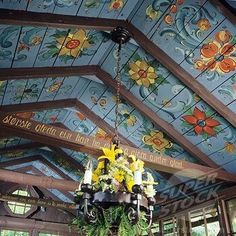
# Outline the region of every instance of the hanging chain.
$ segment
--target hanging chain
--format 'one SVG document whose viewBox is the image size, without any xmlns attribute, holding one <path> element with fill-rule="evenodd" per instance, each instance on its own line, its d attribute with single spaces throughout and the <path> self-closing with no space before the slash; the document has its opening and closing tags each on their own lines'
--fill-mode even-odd
<svg viewBox="0 0 236 236">
<path fill-rule="evenodd" d="M 117 61 L 116 76 L 115 81 L 116 79 L 116 99 L 115 116 L 115 134 L 113 140 L 114 143 L 118 146 L 120 141 L 119 138 L 118 128 L 119 122 L 119 111 L 120 99 L 120 95 L 121 77 L 120 69 L 121 59 L 121 44 L 120 42 L 118 46 L 117 57 Z"/>
</svg>

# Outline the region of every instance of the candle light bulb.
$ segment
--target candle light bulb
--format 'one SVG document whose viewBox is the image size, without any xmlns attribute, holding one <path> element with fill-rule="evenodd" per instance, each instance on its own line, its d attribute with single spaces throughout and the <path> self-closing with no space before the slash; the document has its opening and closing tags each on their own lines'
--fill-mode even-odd
<svg viewBox="0 0 236 236">
<path fill-rule="evenodd" d="M 141 171 L 135 171 L 134 174 L 134 184 L 137 185 L 142 185 L 142 175 Z"/>
<path fill-rule="evenodd" d="M 92 162 L 91 160 L 89 161 L 88 162 L 86 166 L 84 177 L 84 181 L 83 182 L 84 184 L 88 184 L 91 185 L 92 181 Z"/>
</svg>

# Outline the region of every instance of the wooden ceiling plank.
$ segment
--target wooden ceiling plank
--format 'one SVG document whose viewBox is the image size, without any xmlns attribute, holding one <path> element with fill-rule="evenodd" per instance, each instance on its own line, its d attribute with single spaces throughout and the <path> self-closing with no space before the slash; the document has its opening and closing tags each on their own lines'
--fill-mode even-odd
<svg viewBox="0 0 236 236">
<path fill-rule="evenodd" d="M 59 27 L 61 28 L 70 27 L 79 27 L 87 29 L 106 30 L 111 30 L 117 26 L 122 26 L 126 27 L 131 34 L 134 39 L 142 48 L 156 59 L 163 65 L 179 79 L 189 88 L 192 90 L 221 115 L 235 127 L 236 127 L 236 117 L 233 111 L 226 106 L 212 94 L 200 83 L 190 74 L 186 71 L 177 63 L 169 56 L 150 40 L 139 30 L 129 22 L 123 20 L 119 20 L 96 18 L 89 17 L 67 16 L 64 15 L 62 19 L 61 15 L 45 13 L 26 12 L 24 11 L 10 10 L 0 9 L 0 20 L 2 24 L 27 25 Z M 62 69 L 59 69 L 56 73 L 60 76 Z M 86 69 L 86 65 L 84 68 Z M 21 68 L 22 70 L 25 68 Z"/>
<path fill-rule="evenodd" d="M 75 132 L 70 131 L 50 125 L 41 123 L 34 121 L 26 119 L 22 119 L 10 114 L 0 114 L 0 123 L 5 130 L 10 130 L 17 133 L 20 137 L 26 137 L 31 139 L 40 142 L 52 145 L 58 147 L 58 146 L 72 149 L 78 151 L 84 152 L 96 156 L 102 155 L 101 147 L 109 147 L 111 143 L 103 140 L 104 139 L 99 139 L 85 135 Z M 173 173 L 192 178 L 198 178 L 203 175 L 208 175 L 211 173 L 217 173 L 217 179 L 225 180 L 231 182 L 236 182 L 236 175 L 228 173 L 220 169 L 216 169 L 195 164 L 186 161 L 178 160 L 172 158 L 167 156 L 156 155 L 152 153 L 149 153 L 139 149 L 124 145 L 119 145 L 124 151 L 128 155 L 132 154 L 138 156 L 141 160 L 145 161 L 147 167 L 154 169 L 163 171 L 169 173 Z"/>
<path fill-rule="evenodd" d="M 157 116 L 156 113 L 146 106 L 140 101 L 130 92 L 122 85 L 121 93 L 122 97 L 139 110 L 143 115 L 147 117 L 159 127 L 162 131 L 168 135 L 187 151 L 196 158 L 202 163 L 213 168 L 218 168 L 219 166 L 206 155 L 183 136 L 179 132 L 174 129 L 174 127 L 167 122 Z M 4 69 L 3 73 L 0 74 L 0 79 L 18 79 L 25 78 L 26 74 L 29 79 L 31 75 L 36 78 L 42 76 L 43 72 L 45 77 L 52 77 L 57 76 L 58 71 L 61 71 L 61 76 L 66 76 L 68 72 L 69 74 L 70 68 L 73 72 L 73 74 L 76 74 L 76 69 L 78 70 L 78 74 L 83 73 L 80 66 L 76 67 L 63 67 L 63 69 L 59 67 L 47 68 L 24 68 L 23 72 L 20 68 L 8 69 Z M 116 82 L 112 79 L 111 75 L 104 71 L 98 66 L 91 66 L 90 70 L 90 74 L 96 75 L 103 83 L 112 88 L 116 91 Z M 10 111 L 10 105 L 5 110 L 4 105 L 0 110 L 5 111 Z M 86 70 L 89 70 L 90 66 L 86 66 Z M 11 74 L 10 78 L 5 76 Z M 18 105 L 17 105 L 14 105 L 16 110 Z M 49 103 L 47 106 L 51 105 Z"/>
<path fill-rule="evenodd" d="M 56 173 L 58 174 L 63 178 L 68 180 L 72 180 L 72 178 L 71 177 L 67 175 L 57 167 L 51 163 L 46 159 L 44 157 L 40 155 L 35 155 L 37 156 L 31 156 L 14 159 L 12 159 L 8 161 L 0 162 L 0 168 L 4 168 L 4 167 L 16 165 L 20 164 L 27 163 L 35 161 L 39 161 L 44 164 L 46 165 L 52 170 Z"/>
<path fill-rule="evenodd" d="M 93 18 L 89 17 L 77 16 L 64 15 L 54 14 L 47 13 L 29 12 L 17 10 L 0 9 L 0 20 L 1 24 L 15 25 L 28 26 L 40 26 L 60 28 L 77 28 L 79 27 L 84 29 L 107 30 L 111 30 L 118 26 L 123 25 L 125 21 L 123 20 L 112 19 L 100 18 Z"/>
<path fill-rule="evenodd" d="M 0 106 L 0 112 L 8 112 L 19 113 L 24 112 L 37 111 L 49 109 L 56 109 L 65 108 L 74 107 L 76 102 L 76 99 L 61 99 L 63 100 L 49 101 L 45 101 L 29 103 L 25 103 L 8 105 L 4 105 Z"/>
<path fill-rule="evenodd" d="M 49 148 L 53 150 L 56 154 L 70 163 L 70 165 L 79 170 L 83 173 L 85 170 L 84 166 L 74 159 L 64 151 L 61 148 L 53 146 L 49 146 Z"/>
<path fill-rule="evenodd" d="M 115 133 L 115 129 L 107 123 L 99 116 L 97 115 L 93 112 L 88 107 L 78 100 L 76 100 L 76 104 L 75 107 L 82 113 L 87 117 L 95 124 L 106 132 L 111 138 L 112 139 Z M 121 143 L 126 144 L 133 147 L 138 147 L 132 143 L 134 142 L 132 142 L 126 138 L 121 134 L 119 132 L 119 136 Z"/>
<path fill-rule="evenodd" d="M 213 108 L 222 116 L 236 128 L 236 117 L 233 111 L 226 106 L 212 94 L 211 95 L 210 91 L 194 78 L 191 74 L 186 71 L 175 61 L 150 40 L 139 30 L 131 24 L 127 23 L 127 27 L 130 32 L 137 43 L 147 52 L 160 62 L 164 66 L 184 84 L 193 91 L 200 97 L 209 105 Z"/>
<path fill-rule="evenodd" d="M 6 105 L 0 107 L 0 111 L 5 112 L 13 112 L 15 113 L 44 110 L 63 108 L 70 107 L 74 107 L 84 115 L 96 125 L 100 128 L 104 130 L 111 138 L 111 140 L 114 135 L 115 131 L 115 129 L 107 123 L 100 117 L 97 115 L 81 102 L 76 99 L 63 99 L 65 100 L 48 101 L 29 103 L 20 104 Z M 121 134 L 119 134 L 120 139 L 121 143 L 125 143 L 131 146 L 136 147 L 131 141 L 126 138 Z"/>
<path fill-rule="evenodd" d="M 157 116 L 155 112 L 148 107 L 146 106 L 139 100 L 129 91 L 123 86 L 121 84 L 121 88 L 120 92 L 122 97 L 131 104 L 135 107 L 145 116 L 149 119 L 161 130 L 165 133 L 172 139 L 181 146 L 188 152 L 200 161 L 200 162 L 205 164 L 213 168 L 218 168 L 219 166 L 213 161 L 204 153 L 199 149 L 195 146 L 181 134 L 170 124 Z M 97 77 L 101 80 L 108 86 L 114 89 L 116 88 L 116 83 L 107 72 L 104 71 L 99 68 L 96 73 Z"/>
</svg>

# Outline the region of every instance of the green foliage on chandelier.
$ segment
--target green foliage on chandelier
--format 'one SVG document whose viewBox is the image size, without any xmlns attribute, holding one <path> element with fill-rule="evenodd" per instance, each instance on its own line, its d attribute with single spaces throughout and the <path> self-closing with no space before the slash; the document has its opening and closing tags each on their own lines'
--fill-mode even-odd
<svg viewBox="0 0 236 236">
<path fill-rule="evenodd" d="M 76 226 L 80 232 L 84 235 L 89 236 L 112 236 L 110 235 L 117 236 L 136 236 L 141 235 L 148 230 L 148 223 L 144 212 L 141 212 L 139 220 L 137 224 L 131 224 L 126 210 L 124 206 L 116 206 L 106 209 L 101 209 L 103 214 L 100 214 L 96 221 L 93 223 L 86 223 L 83 217 L 78 217 L 73 220 L 72 225 Z"/>
</svg>

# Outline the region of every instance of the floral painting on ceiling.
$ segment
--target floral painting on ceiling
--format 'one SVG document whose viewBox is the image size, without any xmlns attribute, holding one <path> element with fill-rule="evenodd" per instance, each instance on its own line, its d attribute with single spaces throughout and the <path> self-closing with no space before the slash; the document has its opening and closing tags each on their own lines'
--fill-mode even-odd
<svg viewBox="0 0 236 236">
<path fill-rule="evenodd" d="M 41 44 L 42 40 L 42 32 L 46 29 L 39 27 L 22 27 L 22 28 L 18 26 L 8 26 L 2 30 L 0 37 L 0 47 L 2 48 L 0 51 L 0 60 L 7 60 L 11 61 L 13 59 L 14 55 L 14 50 L 12 50 L 13 42 L 19 31 L 21 29 L 21 34 L 16 50 L 15 61 L 23 61 L 27 59 L 27 52 L 33 48 L 38 46 Z"/>
<path fill-rule="evenodd" d="M 166 24 L 172 24 L 174 20 L 173 17 L 178 10 L 179 6 L 183 4 L 184 2 L 184 0 L 174 0 L 176 1 L 168 0 L 161 0 L 163 1 L 158 0 L 154 0 L 151 5 L 149 5 L 146 9 L 146 16 L 151 20 L 155 20 L 164 13 L 163 12 L 161 9 L 161 8 L 165 6 L 169 6 L 169 12 L 164 16 L 164 20 Z"/>
<path fill-rule="evenodd" d="M 47 43 L 47 45 L 45 49 L 41 52 L 40 59 L 43 60 L 47 60 L 48 58 L 59 57 L 61 61 L 65 62 L 66 63 L 68 61 L 89 53 L 95 53 L 88 50 L 95 44 L 95 39 L 97 38 L 93 35 L 88 35 L 88 34 L 85 30 L 81 29 L 73 29 L 68 31 L 66 30 L 61 30 L 57 29 L 55 34 L 51 35 L 52 39 L 54 40 L 49 43 Z"/>
<path fill-rule="evenodd" d="M 140 56 L 139 53 L 135 53 L 129 63 L 125 65 L 124 70 L 125 74 L 122 78 L 122 82 L 124 82 L 128 88 L 133 87 L 131 86 L 136 85 L 140 87 L 140 90 L 149 89 L 147 90 L 152 91 L 154 90 L 161 84 L 169 83 L 168 80 L 167 82 L 161 72 L 162 69 L 159 63 L 154 59 L 149 59 L 146 57 Z M 142 93 L 142 91 L 139 92 Z"/>
<path fill-rule="evenodd" d="M 224 74 L 224 73 L 228 73 L 235 70 L 236 68 L 236 53 L 235 55 L 236 49 L 235 45 L 236 41 L 236 37 L 233 37 L 229 31 L 225 30 L 226 31 L 220 31 L 216 33 L 214 38 L 210 40 L 207 44 L 203 44 L 200 49 L 200 52 L 201 58 L 195 60 L 194 63 L 194 67 L 199 70 L 202 71 L 209 71 L 213 73 Z"/>
<path fill-rule="evenodd" d="M 187 129 L 192 129 L 192 132 L 188 134 L 191 135 L 202 135 L 205 139 L 211 136 L 216 136 L 221 130 L 219 126 L 222 124 L 218 121 L 219 120 L 213 118 L 211 112 L 209 115 L 207 111 L 206 112 L 201 110 L 200 110 L 196 105 L 193 110 L 191 109 L 185 114 L 187 115 L 182 116 L 183 121 L 182 125 Z"/>
<path fill-rule="evenodd" d="M 94 7 L 98 8 L 100 5 L 101 4 L 107 3 L 108 5 L 108 7 L 107 7 L 110 11 L 115 10 L 119 10 L 123 8 L 124 4 L 124 0 L 105 0 L 101 1 L 97 0 L 86 0 L 84 6 L 87 8 L 94 8 Z"/>
</svg>

